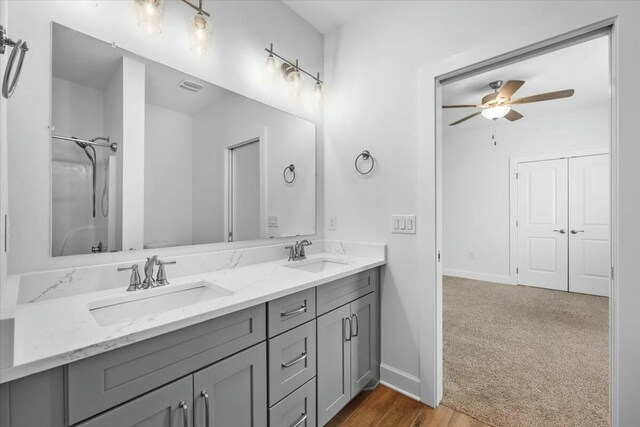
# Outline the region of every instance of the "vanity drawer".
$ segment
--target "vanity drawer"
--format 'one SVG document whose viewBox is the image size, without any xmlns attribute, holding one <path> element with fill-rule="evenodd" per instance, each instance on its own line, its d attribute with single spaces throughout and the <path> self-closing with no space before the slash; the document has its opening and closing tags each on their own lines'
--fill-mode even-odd
<svg viewBox="0 0 640 427">
<path fill-rule="evenodd" d="M 68 417 L 70 424 L 76 423 L 186 375 L 251 346 L 265 339 L 266 335 L 266 308 L 264 304 L 175 331 L 137 343 L 68 364 L 67 372 Z"/>
<path fill-rule="evenodd" d="M 317 315 L 319 316 L 345 304 L 349 303 L 363 296 L 376 290 L 378 282 L 378 269 L 373 269 L 355 274 L 317 287 Z"/>
<path fill-rule="evenodd" d="M 273 427 L 316 427 L 316 380 L 314 378 L 292 393 L 269 410 L 269 425 Z"/>
<path fill-rule="evenodd" d="M 273 405 L 316 375 L 316 321 L 314 320 L 269 340 L 269 404 Z"/>
<path fill-rule="evenodd" d="M 315 287 L 307 290 L 303 291 L 268 302 L 268 336 L 272 337 L 311 320 L 316 317 L 316 302 Z"/>
</svg>

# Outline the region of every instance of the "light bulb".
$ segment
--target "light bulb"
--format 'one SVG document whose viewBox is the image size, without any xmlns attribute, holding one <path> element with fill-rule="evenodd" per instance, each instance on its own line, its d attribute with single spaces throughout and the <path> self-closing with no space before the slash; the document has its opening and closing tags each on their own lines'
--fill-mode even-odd
<svg viewBox="0 0 640 427">
<path fill-rule="evenodd" d="M 149 33 L 157 34 L 162 32 L 163 18 L 163 4 L 162 0 L 135 0 L 136 6 L 136 11 L 139 27 Z"/>
<path fill-rule="evenodd" d="M 144 10 L 147 16 L 151 17 L 155 15 L 156 11 L 154 3 L 148 2 L 145 4 Z"/>
<path fill-rule="evenodd" d="M 490 119 L 497 119 L 505 116 L 512 109 L 508 106 L 500 105 L 501 106 L 496 106 L 482 110 L 482 114 L 485 118 Z"/>
</svg>

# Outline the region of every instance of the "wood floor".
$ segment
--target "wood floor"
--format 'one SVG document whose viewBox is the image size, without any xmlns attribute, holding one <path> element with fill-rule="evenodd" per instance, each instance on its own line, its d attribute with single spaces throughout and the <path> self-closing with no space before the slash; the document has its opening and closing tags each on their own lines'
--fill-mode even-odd
<svg viewBox="0 0 640 427">
<path fill-rule="evenodd" d="M 434 409 L 407 397 L 387 387 L 380 385 L 373 391 L 364 391 L 355 398 L 326 425 L 330 427 L 364 426 L 389 427 L 490 427 L 490 426 L 442 405 Z"/>
</svg>

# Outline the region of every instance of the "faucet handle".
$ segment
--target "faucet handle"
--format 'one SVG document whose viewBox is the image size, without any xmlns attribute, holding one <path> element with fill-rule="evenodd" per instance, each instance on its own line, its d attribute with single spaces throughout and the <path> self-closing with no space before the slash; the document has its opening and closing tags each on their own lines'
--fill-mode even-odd
<svg viewBox="0 0 640 427">
<path fill-rule="evenodd" d="M 172 261 L 161 261 L 159 264 L 159 268 L 157 273 L 156 280 L 157 286 L 161 286 L 168 285 L 171 283 L 167 280 L 166 275 L 165 265 L 170 264 L 176 264 L 175 260 Z"/>
<path fill-rule="evenodd" d="M 135 291 L 141 288 L 141 278 L 139 272 L 138 264 L 134 264 L 128 267 L 118 267 L 118 271 L 132 270 L 129 286 L 127 289 L 128 292 Z"/>
</svg>

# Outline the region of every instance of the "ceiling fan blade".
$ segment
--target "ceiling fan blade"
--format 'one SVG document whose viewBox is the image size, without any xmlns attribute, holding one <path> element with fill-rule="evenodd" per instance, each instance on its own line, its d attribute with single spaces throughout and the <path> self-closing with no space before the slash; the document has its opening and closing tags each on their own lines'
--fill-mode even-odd
<svg viewBox="0 0 640 427">
<path fill-rule="evenodd" d="M 449 125 L 449 126 L 453 126 L 463 122 L 472 118 L 480 114 L 481 114 L 481 112 L 477 112 L 473 114 L 472 114 L 461 119 L 457 121 L 450 124 Z"/>
<path fill-rule="evenodd" d="M 442 108 L 481 108 L 481 106 L 473 105 L 443 105 Z"/>
<path fill-rule="evenodd" d="M 567 89 L 569 90 L 565 90 L 535 95 L 522 98 L 506 102 L 504 103 L 507 105 L 516 105 L 530 103 L 552 100 L 571 97 L 576 92 L 572 89 Z"/>
<path fill-rule="evenodd" d="M 523 118 L 523 115 L 512 109 L 503 117 L 512 122 L 520 119 Z"/>
<path fill-rule="evenodd" d="M 526 82 L 519 80 L 508 80 L 502 87 L 499 92 L 497 97 L 498 99 L 507 100 L 522 86 Z"/>
</svg>

